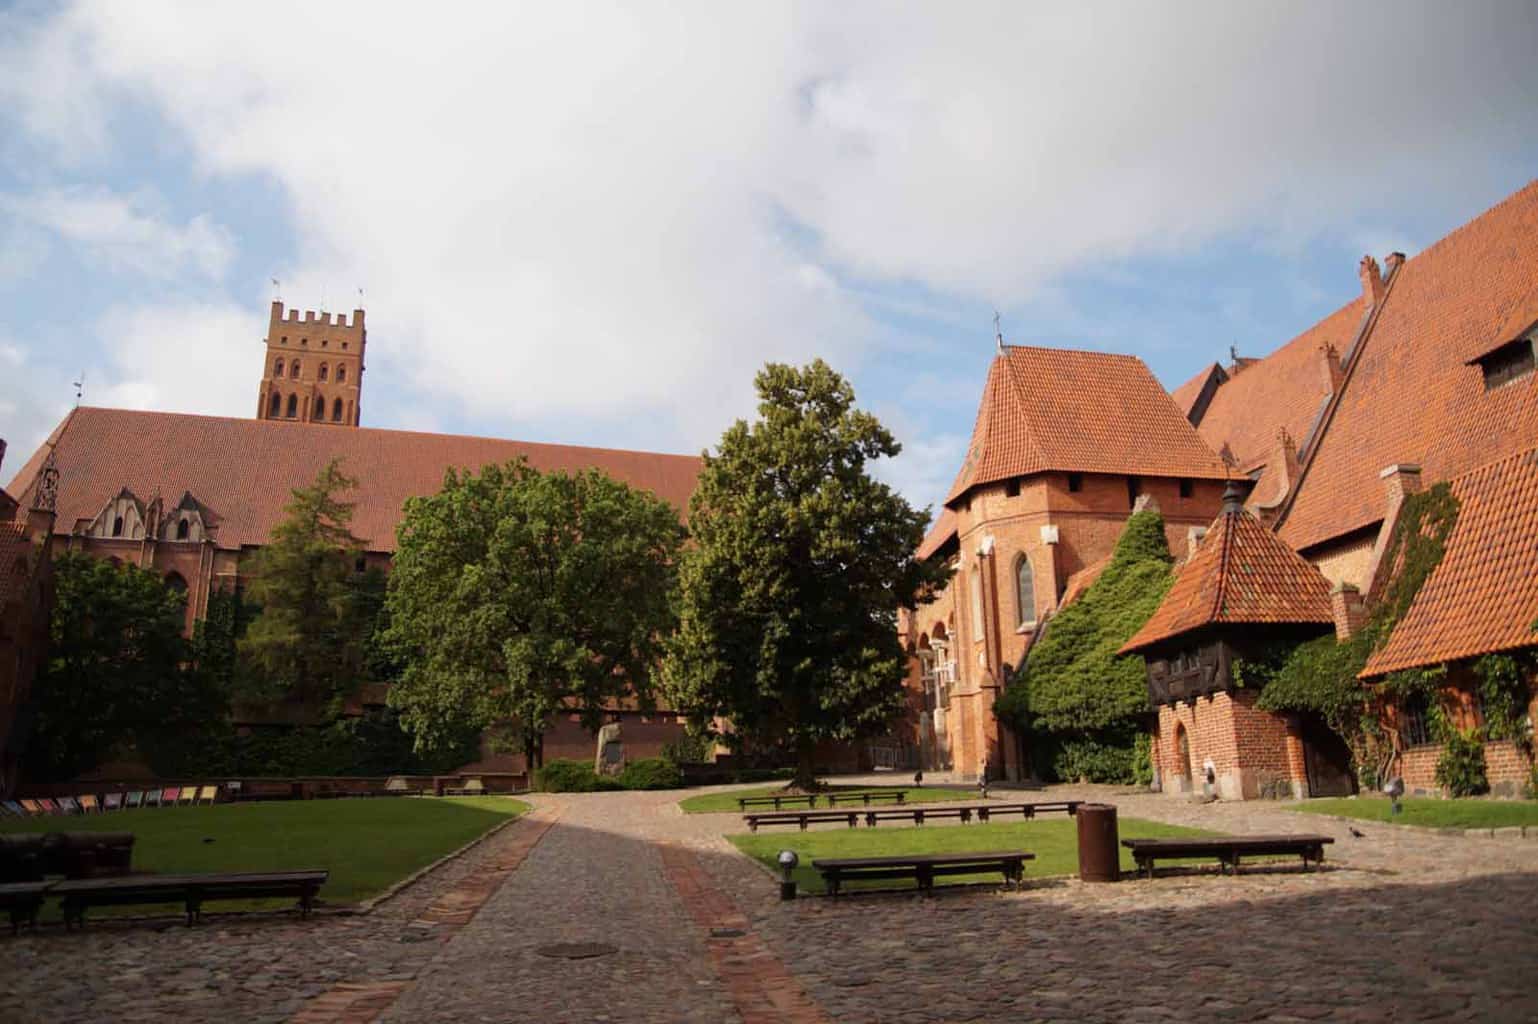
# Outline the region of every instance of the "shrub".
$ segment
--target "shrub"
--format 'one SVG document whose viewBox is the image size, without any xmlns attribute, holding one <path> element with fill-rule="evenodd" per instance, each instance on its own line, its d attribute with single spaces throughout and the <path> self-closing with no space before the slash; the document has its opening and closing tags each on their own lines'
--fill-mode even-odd
<svg viewBox="0 0 1538 1024">
<path fill-rule="evenodd" d="M 651 758 L 638 760 L 627 763 L 618 777 L 619 785 L 626 789 L 635 790 L 666 789 L 680 788 L 683 783 L 683 775 L 677 764 L 662 758 Z"/>
<path fill-rule="evenodd" d="M 715 744 L 713 739 L 707 733 L 690 730 L 678 740 L 663 745 L 662 758 L 677 764 L 702 764 L 711 762 Z"/>
<path fill-rule="evenodd" d="M 1135 735 L 1133 747 L 1133 782 L 1142 787 L 1148 787 L 1153 783 L 1154 775 L 1152 759 L 1152 739 L 1149 733 L 1140 731 Z"/>
<path fill-rule="evenodd" d="M 534 772 L 534 784 L 536 789 L 547 792 L 589 792 L 622 788 L 616 780 L 597 775 L 590 763 L 583 761 L 558 759 L 548 762 Z"/>
<path fill-rule="evenodd" d="M 1042 752 L 1043 756 L 1037 767 L 1051 781 L 1126 784 L 1136 781 L 1134 743 L 1131 737 L 1103 736 L 1053 736 Z"/>
<path fill-rule="evenodd" d="M 1487 792 L 1489 788 L 1484 757 L 1484 746 L 1478 732 L 1447 729 L 1442 752 L 1435 769 L 1435 781 L 1455 797 L 1473 796 Z"/>
</svg>

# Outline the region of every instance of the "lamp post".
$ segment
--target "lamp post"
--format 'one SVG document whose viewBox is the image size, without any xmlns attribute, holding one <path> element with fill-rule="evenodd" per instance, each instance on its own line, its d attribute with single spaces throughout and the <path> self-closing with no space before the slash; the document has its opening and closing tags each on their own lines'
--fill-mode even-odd
<svg viewBox="0 0 1538 1024">
<path fill-rule="evenodd" d="M 800 861 L 795 851 L 787 849 L 780 851 L 777 857 L 777 862 L 781 872 L 780 895 L 781 900 L 795 900 L 797 893 L 797 886 L 792 873 Z"/>
</svg>

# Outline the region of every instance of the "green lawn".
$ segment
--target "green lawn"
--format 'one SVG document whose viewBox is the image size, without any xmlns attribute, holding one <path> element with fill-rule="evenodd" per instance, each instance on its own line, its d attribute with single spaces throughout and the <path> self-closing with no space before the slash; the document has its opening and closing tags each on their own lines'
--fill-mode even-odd
<svg viewBox="0 0 1538 1024">
<path fill-rule="evenodd" d="M 875 857 L 914 854 L 1026 850 L 1036 855 L 1026 866 L 1026 880 L 1077 873 L 1077 824 L 1072 818 L 950 826 L 845 829 L 807 832 L 740 834 L 728 837 L 740 850 L 776 871 L 775 860 L 780 850 L 793 849 L 801 861 L 793 875 L 803 892 L 823 893 L 821 877 L 811 865 L 813 858 Z M 1118 822 L 1120 838 L 1145 838 L 1209 834 L 1201 831 L 1125 817 Z M 912 881 L 874 881 L 846 884 L 845 889 L 913 887 Z M 998 874 L 948 877 L 945 884 L 1000 880 Z M 1127 850 L 1121 849 L 1122 867 L 1130 871 L 1134 865 Z"/>
<path fill-rule="evenodd" d="M 1390 800 L 1380 797 L 1360 797 L 1352 799 L 1317 799 L 1285 806 L 1301 812 L 1332 815 L 1370 821 L 1433 827 L 1462 828 L 1490 828 L 1538 824 L 1538 801 L 1414 798 L 1401 800 L 1402 811 L 1397 817 L 1391 815 Z"/>
<path fill-rule="evenodd" d="M 122 831 L 134 833 L 133 868 L 162 874 L 326 868 L 331 874 L 320 895 L 326 905 L 355 903 L 371 896 L 504 821 L 528 810 L 528 804 L 502 797 L 467 798 L 391 798 L 253 802 L 200 807 L 147 808 L 77 816 L 0 820 L 0 831 Z M 229 901 L 210 905 L 210 911 L 284 905 L 283 901 Z M 147 908 L 121 908 L 123 913 L 143 914 Z M 56 914 L 55 901 L 48 901 L 49 914 Z M 93 914 L 112 913 L 104 907 Z"/>
<path fill-rule="evenodd" d="M 687 813 L 741 812 L 737 802 L 739 797 L 772 795 L 784 788 L 783 784 L 769 785 L 709 793 L 687 798 L 679 802 L 681 809 Z M 910 804 L 945 802 L 961 800 L 978 801 L 976 790 L 963 790 L 932 787 L 908 787 L 903 790 L 905 801 Z M 880 786 L 833 785 L 826 788 L 833 792 L 855 792 L 889 788 Z M 819 799 L 817 810 L 828 810 L 825 800 Z M 885 802 L 872 807 L 891 807 L 897 805 Z M 753 810 L 772 811 L 773 807 L 758 807 Z M 784 808 L 788 810 L 804 809 L 804 805 Z M 855 804 L 840 804 L 838 808 L 860 806 Z"/>
</svg>

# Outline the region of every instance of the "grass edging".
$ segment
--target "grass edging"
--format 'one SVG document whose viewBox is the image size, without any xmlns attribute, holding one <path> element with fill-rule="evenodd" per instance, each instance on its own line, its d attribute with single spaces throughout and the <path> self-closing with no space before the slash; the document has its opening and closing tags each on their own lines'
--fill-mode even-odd
<svg viewBox="0 0 1538 1024">
<path fill-rule="evenodd" d="M 483 833 L 398 881 L 380 893 L 358 903 L 339 905 L 333 910 L 339 914 L 346 913 L 364 915 L 371 913 L 378 905 L 395 896 L 428 874 L 451 861 L 460 857 L 475 847 L 513 825 L 524 820 L 535 810 L 534 806 L 519 800 L 528 810 L 517 813 Z"/>
</svg>

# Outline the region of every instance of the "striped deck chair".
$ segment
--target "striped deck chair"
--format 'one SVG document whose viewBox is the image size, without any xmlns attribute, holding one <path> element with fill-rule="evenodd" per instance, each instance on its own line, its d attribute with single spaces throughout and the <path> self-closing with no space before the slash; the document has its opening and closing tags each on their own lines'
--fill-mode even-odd
<svg viewBox="0 0 1538 1024">
<path fill-rule="evenodd" d="M 64 796 L 57 799 L 57 803 L 62 813 L 71 814 L 76 814 L 81 812 L 80 806 L 74 797 Z"/>
<path fill-rule="evenodd" d="M 126 795 L 124 803 L 125 808 L 132 809 L 144 806 L 147 794 L 143 791 L 132 791 Z"/>
<path fill-rule="evenodd" d="M 183 805 L 193 805 L 197 802 L 198 788 L 194 786 L 187 786 L 181 788 L 179 803 Z"/>
<path fill-rule="evenodd" d="M 95 794 L 83 794 L 76 798 L 82 813 L 92 813 L 100 810 L 100 805 Z"/>
<path fill-rule="evenodd" d="M 159 802 L 160 806 L 174 806 L 178 798 L 180 790 L 176 787 L 167 787 L 160 791 Z"/>
<path fill-rule="evenodd" d="M 197 802 L 200 804 L 212 805 L 217 802 L 218 788 L 216 785 L 206 785 L 199 788 L 197 794 Z"/>
<path fill-rule="evenodd" d="M 121 809 L 123 805 L 125 794 L 119 793 L 110 793 L 103 796 L 102 807 L 103 811 L 115 811 Z"/>
<path fill-rule="evenodd" d="M 64 813 L 58 802 L 51 798 L 42 798 L 38 801 L 43 808 L 45 814 L 53 814 Z"/>
<path fill-rule="evenodd" d="M 26 817 L 29 813 L 19 801 L 7 800 L 0 804 L 6 813 L 12 816 Z"/>
<path fill-rule="evenodd" d="M 39 816 L 48 813 L 39 801 L 34 799 L 23 799 L 19 801 L 24 811 L 33 816 Z"/>
</svg>

